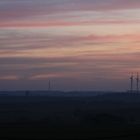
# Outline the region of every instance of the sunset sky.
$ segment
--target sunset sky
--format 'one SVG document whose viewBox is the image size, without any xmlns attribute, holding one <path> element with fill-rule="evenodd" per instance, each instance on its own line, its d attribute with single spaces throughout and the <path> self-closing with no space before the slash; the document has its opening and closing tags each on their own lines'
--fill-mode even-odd
<svg viewBox="0 0 140 140">
<path fill-rule="evenodd" d="M 62 90 L 127 90 L 129 85 L 129 77 L 131 72 L 140 72 L 140 0 L 0 0 L 0 90 L 44 90 L 48 88 L 48 80 L 51 80 L 53 89 Z"/>
</svg>

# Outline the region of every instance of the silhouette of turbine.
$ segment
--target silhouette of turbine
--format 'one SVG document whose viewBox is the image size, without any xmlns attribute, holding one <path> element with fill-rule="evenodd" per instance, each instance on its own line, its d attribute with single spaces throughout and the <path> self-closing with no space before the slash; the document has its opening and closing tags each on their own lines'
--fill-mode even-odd
<svg viewBox="0 0 140 140">
<path fill-rule="evenodd" d="M 138 94 L 139 92 L 139 73 L 137 73 L 136 82 L 136 90 Z"/>
<path fill-rule="evenodd" d="M 132 72 L 130 79 L 130 88 L 131 94 L 133 91 L 133 87 L 134 77 Z"/>
</svg>

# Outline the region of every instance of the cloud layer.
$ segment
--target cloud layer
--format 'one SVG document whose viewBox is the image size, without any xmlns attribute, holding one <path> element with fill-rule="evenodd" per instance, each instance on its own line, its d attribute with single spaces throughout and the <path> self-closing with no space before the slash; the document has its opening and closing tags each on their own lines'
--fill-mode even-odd
<svg viewBox="0 0 140 140">
<path fill-rule="evenodd" d="M 139 61 L 140 59 L 140 20 L 139 16 L 140 2 L 136 0 L 91 0 L 18 0 L 1 0 L 0 3 L 0 51 L 0 89 L 16 89 L 18 85 L 18 89 L 47 89 L 46 83 L 50 79 L 55 83 L 54 89 L 71 90 L 84 90 L 88 89 L 111 90 L 122 90 L 128 87 L 127 82 L 129 74 L 133 71 L 135 72 L 140 71 Z"/>
</svg>

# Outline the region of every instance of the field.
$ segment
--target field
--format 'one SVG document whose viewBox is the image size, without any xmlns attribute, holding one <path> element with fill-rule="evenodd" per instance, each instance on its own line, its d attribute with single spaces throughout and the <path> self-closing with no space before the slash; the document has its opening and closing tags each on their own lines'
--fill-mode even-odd
<svg viewBox="0 0 140 140">
<path fill-rule="evenodd" d="M 44 139 L 48 138 L 63 139 L 69 138 L 76 139 L 85 139 L 89 137 L 100 139 L 123 139 L 134 138 L 140 136 L 139 132 L 140 128 L 140 94 L 132 95 L 124 93 L 116 94 L 112 94 L 108 94 L 96 96 L 85 96 L 81 97 L 79 96 L 75 97 L 71 96 L 25 96 L 0 96 L 0 120 L 1 136 L 0 134 L 1 139 L 6 139 L 10 138 L 19 139 L 25 138 L 36 139 Z"/>
</svg>

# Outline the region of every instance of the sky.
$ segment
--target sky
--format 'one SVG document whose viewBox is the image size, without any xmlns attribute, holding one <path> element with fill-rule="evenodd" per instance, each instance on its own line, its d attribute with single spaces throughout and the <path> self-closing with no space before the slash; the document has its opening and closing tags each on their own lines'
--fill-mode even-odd
<svg viewBox="0 0 140 140">
<path fill-rule="evenodd" d="M 129 87 L 129 78 L 131 73 L 140 72 L 140 0 L 0 0 L 0 90 L 43 90 L 48 89 L 48 81 L 51 80 L 51 88 L 55 90 L 112 90 L 116 91 L 127 90 Z"/>
</svg>

